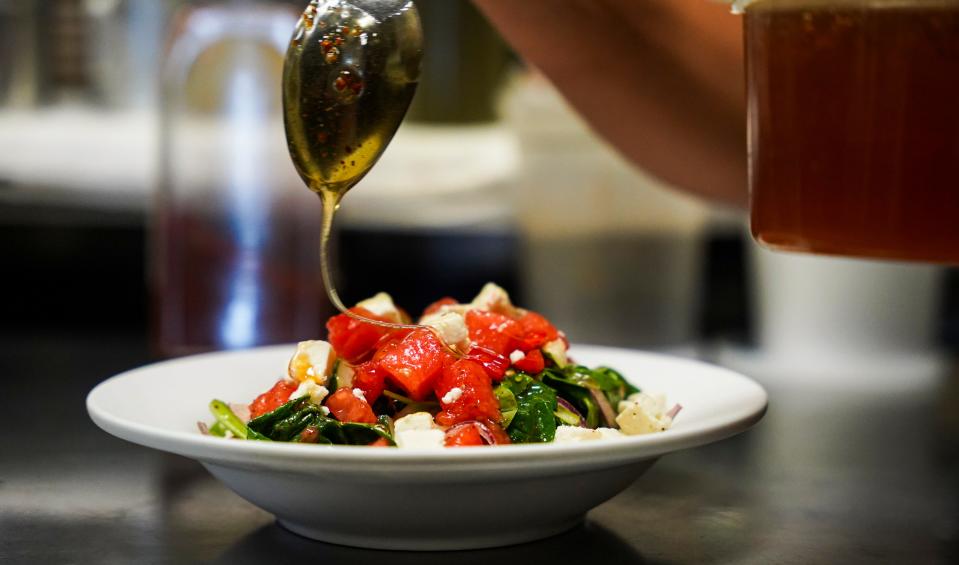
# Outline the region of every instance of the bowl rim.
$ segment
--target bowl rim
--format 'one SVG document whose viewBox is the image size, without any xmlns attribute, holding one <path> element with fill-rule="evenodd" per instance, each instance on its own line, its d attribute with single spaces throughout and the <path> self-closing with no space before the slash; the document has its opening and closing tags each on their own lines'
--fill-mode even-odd
<svg viewBox="0 0 959 565">
<path fill-rule="evenodd" d="M 568 462 L 596 460 L 621 461 L 653 458 L 676 450 L 694 447 L 723 439 L 746 430 L 762 419 L 768 407 L 768 395 L 761 385 L 740 373 L 701 361 L 657 353 L 613 347 L 575 344 L 571 349 L 575 352 L 599 355 L 613 353 L 677 364 L 727 378 L 743 387 L 737 408 L 715 416 L 698 420 L 680 429 L 671 429 L 666 432 L 618 438 L 614 441 L 505 445 L 492 448 L 462 449 L 371 449 L 366 446 L 314 445 L 244 441 L 225 441 L 221 438 L 145 424 L 117 416 L 103 403 L 106 391 L 122 382 L 142 378 L 156 371 L 167 371 L 201 361 L 239 355 L 279 354 L 279 350 L 290 351 L 295 345 L 284 344 L 246 349 L 197 354 L 148 364 L 119 373 L 96 385 L 86 397 L 86 408 L 93 422 L 108 433 L 133 443 L 206 461 L 237 463 L 282 465 L 286 463 L 317 464 L 343 463 L 349 465 L 417 465 L 439 463 L 455 465 L 498 465 L 520 463 L 547 463 L 559 460 Z"/>
</svg>

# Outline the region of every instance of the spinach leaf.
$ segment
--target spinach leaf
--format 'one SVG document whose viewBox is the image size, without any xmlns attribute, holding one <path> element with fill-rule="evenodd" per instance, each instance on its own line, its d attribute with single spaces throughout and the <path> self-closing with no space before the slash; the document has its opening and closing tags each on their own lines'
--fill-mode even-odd
<svg viewBox="0 0 959 565">
<path fill-rule="evenodd" d="M 555 389 L 558 394 L 576 407 L 586 420 L 586 426 L 594 429 L 599 426 L 601 418 L 600 410 L 595 400 L 589 390 L 589 381 L 583 377 L 582 373 L 575 373 L 570 370 L 547 369 L 542 375 L 543 383 Z"/>
<path fill-rule="evenodd" d="M 501 423 L 504 429 L 509 427 L 517 411 L 518 407 L 516 397 L 510 388 L 507 385 L 501 384 L 494 389 L 494 393 L 499 402 L 501 415 Z"/>
<path fill-rule="evenodd" d="M 307 403 L 304 407 L 291 415 L 275 423 L 265 434 L 275 441 L 290 441 L 297 437 L 307 426 L 312 425 L 320 418 L 324 417 L 322 413 L 317 406 L 311 403 Z"/>
<path fill-rule="evenodd" d="M 556 428 L 556 419 L 553 412 L 557 409 L 556 392 L 550 387 L 524 374 L 519 374 L 512 377 L 507 377 L 503 382 L 516 399 L 516 410 L 507 429 L 510 439 L 515 443 L 552 442 L 555 436 Z"/>
<path fill-rule="evenodd" d="M 507 389 L 515 396 L 517 396 L 525 391 L 535 380 L 533 377 L 526 373 L 518 372 L 517 373 L 510 375 L 504 377 L 499 386 Z"/>
<path fill-rule="evenodd" d="M 639 392 L 638 388 L 632 385 L 617 371 L 611 368 L 605 367 L 600 367 L 590 371 L 594 380 L 605 394 L 611 405 L 615 408 L 621 400 L 634 393 Z"/>
<path fill-rule="evenodd" d="M 599 367 L 593 371 L 596 372 L 603 372 L 608 374 L 624 386 L 626 396 L 636 393 L 641 392 L 639 388 L 633 385 L 626 380 L 620 372 L 608 367 Z"/>
<path fill-rule="evenodd" d="M 554 415 L 560 424 L 572 426 L 580 426 L 581 422 L 580 415 L 574 412 L 561 403 L 558 402 L 557 409 L 554 413 Z"/>
<path fill-rule="evenodd" d="M 325 443 L 337 445 L 367 445 L 381 438 L 385 438 L 391 446 L 396 444 L 388 426 L 381 422 L 374 424 L 368 424 L 352 422 L 340 422 L 327 416 L 323 416 L 314 423 L 319 432 L 319 443 Z"/>
<path fill-rule="evenodd" d="M 342 360 L 338 358 L 334 361 L 332 368 L 325 384 L 324 385 L 328 390 L 332 392 L 337 390 L 338 386 L 338 374 Z"/>
<path fill-rule="evenodd" d="M 318 430 L 317 443 L 343 445 L 366 445 L 380 438 L 386 438 L 391 445 L 395 445 L 389 418 L 382 419 L 374 424 L 367 424 L 338 421 L 325 415 L 319 407 L 309 401 L 309 397 L 301 397 L 290 401 L 270 412 L 250 421 L 248 425 L 250 429 L 270 439 L 277 441 L 296 441 L 305 428 L 312 426 Z"/>
<path fill-rule="evenodd" d="M 628 383 L 620 373 L 608 367 L 601 367 L 594 369 L 577 365 L 569 365 L 562 368 L 549 368 L 542 373 L 543 382 L 555 388 L 563 398 L 571 402 L 586 418 L 588 427 L 595 428 L 603 421 L 602 412 L 597 400 L 589 390 L 600 391 L 613 409 L 628 395 L 639 391 L 636 387 Z"/>
<path fill-rule="evenodd" d="M 392 419 L 385 415 L 379 417 L 377 423 L 373 424 L 351 423 L 341 423 L 340 425 L 347 440 L 350 445 L 367 445 L 381 438 L 386 439 L 390 445 L 395 445 L 392 428 Z"/>
<path fill-rule="evenodd" d="M 270 412 L 261 415 L 249 421 L 247 425 L 250 429 L 262 434 L 269 435 L 266 432 L 271 429 L 277 423 L 288 418 L 301 409 L 309 402 L 308 395 L 289 400 L 289 401 Z"/>
</svg>

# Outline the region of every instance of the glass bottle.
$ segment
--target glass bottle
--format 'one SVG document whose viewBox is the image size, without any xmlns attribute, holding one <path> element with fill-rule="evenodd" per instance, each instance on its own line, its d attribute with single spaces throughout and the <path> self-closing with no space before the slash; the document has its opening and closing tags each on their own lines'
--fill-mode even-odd
<svg viewBox="0 0 959 565">
<path fill-rule="evenodd" d="M 161 177 L 153 219 L 151 266 L 154 344 L 159 355 L 170 356 L 206 350 L 239 348 L 317 337 L 330 310 L 318 274 L 319 204 L 298 178 L 287 154 L 281 114 L 281 77 L 283 57 L 298 15 L 286 6 L 252 2 L 188 5 L 176 15 L 162 76 Z"/>
</svg>

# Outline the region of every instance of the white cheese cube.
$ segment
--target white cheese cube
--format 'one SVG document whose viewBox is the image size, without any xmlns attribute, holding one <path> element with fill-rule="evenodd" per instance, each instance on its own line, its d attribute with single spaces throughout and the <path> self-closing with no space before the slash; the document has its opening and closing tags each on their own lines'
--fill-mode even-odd
<svg viewBox="0 0 959 565">
<path fill-rule="evenodd" d="M 400 448 L 427 449 L 441 449 L 445 447 L 445 431 L 438 429 L 421 430 L 415 429 L 414 430 L 398 431 L 395 434 L 396 445 Z"/>
<path fill-rule="evenodd" d="M 415 430 L 428 430 L 437 428 L 434 422 L 433 417 L 429 412 L 416 412 L 398 419 L 394 423 L 394 429 L 397 433 L 402 431 Z"/>
<path fill-rule="evenodd" d="M 318 406 L 322 405 L 323 401 L 329 393 L 328 389 L 324 386 L 317 384 L 313 379 L 305 379 L 289 397 L 290 400 L 306 396 L 310 396 L 310 402 Z"/>
<path fill-rule="evenodd" d="M 595 430 L 600 433 L 602 439 L 612 439 L 621 438 L 625 436 L 620 430 L 611 428 L 601 427 Z"/>
<path fill-rule="evenodd" d="M 365 309 L 377 316 L 387 317 L 394 321 L 399 321 L 400 314 L 391 297 L 388 293 L 381 292 L 371 297 L 359 302 L 355 305 Z"/>
<path fill-rule="evenodd" d="M 298 343 L 296 352 L 291 359 L 288 366 L 288 376 L 295 381 L 301 382 L 307 379 L 315 380 L 319 384 L 325 384 L 335 359 L 335 354 L 330 344 L 321 340 L 311 340 Z"/>
<path fill-rule="evenodd" d="M 469 332 L 463 315 L 453 311 L 449 311 L 438 314 L 425 317 L 422 323 L 435 329 L 442 340 L 449 346 L 455 346 L 464 342 L 469 338 Z"/>
<path fill-rule="evenodd" d="M 619 438 L 624 436 L 619 430 L 608 428 L 602 428 L 592 429 L 575 426 L 562 425 L 557 427 L 556 433 L 554 441 L 558 443 L 570 443 Z"/>
<path fill-rule="evenodd" d="M 394 423 L 394 435 L 398 448 L 417 448 L 424 449 L 443 448 L 445 443 L 445 432 L 443 428 L 435 424 L 432 415 L 427 412 L 417 412 L 398 419 Z"/>
<path fill-rule="evenodd" d="M 515 350 L 509 355 L 510 363 L 514 364 L 524 359 L 526 354 L 520 350 Z"/>
<path fill-rule="evenodd" d="M 623 412 L 634 404 L 640 404 L 648 413 L 659 414 L 665 413 L 666 408 L 666 395 L 662 393 L 656 393 L 638 392 L 630 395 L 619 403 L 617 410 Z"/>
<path fill-rule="evenodd" d="M 560 425 L 557 428 L 554 440 L 557 443 L 571 443 L 594 440 L 602 437 L 600 433 L 592 429 L 576 426 Z"/>
<path fill-rule="evenodd" d="M 506 314 L 511 313 L 515 311 L 508 294 L 505 290 L 494 283 L 490 282 L 485 285 L 471 303 L 471 308 L 481 310 L 498 312 Z"/>
<path fill-rule="evenodd" d="M 665 396 L 659 394 L 655 395 L 640 392 L 631 395 L 618 406 L 622 410 L 615 420 L 625 435 L 638 435 L 664 431 L 672 425 L 672 418 L 665 414 Z"/>
</svg>

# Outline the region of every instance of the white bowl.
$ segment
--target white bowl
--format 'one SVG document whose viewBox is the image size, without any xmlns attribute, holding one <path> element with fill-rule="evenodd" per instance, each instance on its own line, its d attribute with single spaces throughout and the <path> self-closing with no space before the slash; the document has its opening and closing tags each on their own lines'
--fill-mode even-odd
<svg viewBox="0 0 959 565">
<path fill-rule="evenodd" d="M 200 435 L 195 422 L 212 420 L 206 406 L 212 398 L 245 403 L 270 386 L 284 369 L 293 346 L 277 346 L 250 350 L 199 355 L 154 364 L 114 376 L 91 390 L 86 403 L 92 420 L 104 430 L 125 440 L 199 460 L 209 471 L 245 499 L 274 514 L 283 526 L 306 537 L 339 544 L 380 549 L 443 550 L 503 546 L 550 536 L 579 524 L 587 511 L 623 491 L 663 454 L 716 441 L 747 429 L 764 415 L 768 396 L 758 384 L 734 372 L 698 362 L 654 354 L 605 347 L 577 346 L 571 350 L 577 361 L 590 366 L 607 365 L 622 371 L 631 382 L 647 391 L 661 391 L 685 407 L 670 430 L 655 434 L 572 444 L 539 444 L 433 450 L 418 450 L 235 441 Z"/>
</svg>

